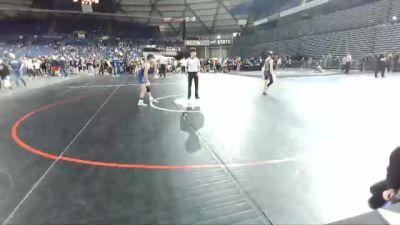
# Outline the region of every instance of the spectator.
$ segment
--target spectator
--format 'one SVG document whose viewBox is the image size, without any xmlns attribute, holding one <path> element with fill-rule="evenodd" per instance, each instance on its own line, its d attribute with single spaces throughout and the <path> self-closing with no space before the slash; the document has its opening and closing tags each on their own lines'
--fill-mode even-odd
<svg viewBox="0 0 400 225">
<path fill-rule="evenodd" d="M 278 70 L 282 68 L 282 58 L 280 57 L 278 57 L 277 62 L 277 68 L 276 69 Z"/>
<path fill-rule="evenodd" d="M 306 61 L 305 62 L 305 57 L 302 57 L 301 60 L 301 69 L 307 68 Z"/>
<path fill-rule="evenodd" d="M 186 68 L 187 62 L 185 58 L 182 58 L 180 61 L 181 69 L 181 73 L 185 74 L 186 72 Z"/>
<path fill-rule="evenodd" d="M 375 62 L 375 78 L 378 78 L 378 72 L 381 71 L 381 77 L 384 78 L 385 78 L 386 63 L 386 59 L 384 55 L 382 54 L 380 54 L 380 55 L 376 57 Z"/>
<path fill-rule="evenodd" d="M 15 77 L 15 81 L 18 88 L 19 87 L 19 83 L 20 81 L 25 85 L 23 86 L 27 86 L 27 85 L 25 81 L 22 76 L 22 63 L 18 60 L 16 58 L 14 54 L 12 53 L 9 54 L 9 55 L 11 59 L 9 63 L 9 64 L 11 68 L 11 74 Z"/>
<path fill-rule="evenodd" d="M 372 209 L 376 209 L 380 208 L 385 205 L 386 201 L 391 201 L 399 191 L 400 187 L 400 147 L 398 147 L 391 153 L 390 158 L 389 165 L 387 169 L 387 174 L 386 179 L 375 184 L 371 186 L 370 190 L 373 196 L 369 199 L 369 205 Z"/>
<path fill-rule="evenodd" d="M 63 78 L 69 77 L 68 76 L 68 74 L 66 68 L 66 63 L 67 63 L 65 58 L 64 57 L 60 57 L 59 59 L 60 69 L 60 73 Z"/>
<path fill-rule="evenodd" d="M 350 69 L 352 61 L 352 56 L 349 54 L 348 54 L 345 59 L 345 73 L 348 74 L 350 73 Z"/>
<path fill-rule="evenodd" d="M 2 88 L 1 83 L 3 80 L 4 84 L 4 88 L 11 88 L 11 85 L 9 79 L 10 72 L 7 65 L 4 64 L 2 59 L 0 59 L 0 79 L 1 77 L 0 84 L 0 89 Z"/>
<path fill-rule="evenodd" d="M 307 68 L 309 69 L 312 69 L 313 58 L 310 56 L 309 58 L 308 56 L 308 61 L 307 66 L 308 64 Z"/>
</svg>

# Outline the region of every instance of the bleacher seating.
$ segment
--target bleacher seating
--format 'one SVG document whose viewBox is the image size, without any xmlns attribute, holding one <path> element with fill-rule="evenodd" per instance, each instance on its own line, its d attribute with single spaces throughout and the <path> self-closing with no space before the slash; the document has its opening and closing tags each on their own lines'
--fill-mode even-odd
<svg viewBox="0 0 400 225">
<path fill-rule="evenodd" d="M 400 24 L 386 24 L 379 26 L 376 28 L 376 32 L 374 52 L 378 52 L 380 53 L 384 52 L 389 53 L 396 53 L 400 52 Z"/>
<path fill-rule="evenodd" d="M 239 46 L 235 48 L 235 53 L 246 57 L 249 55 L 242 55 L 244 49 L 252 55 L 261 48 L 274 50 L 282 54 L 288 54 L 309 55 L 315 58 L 319 58 L 329 53 L 336 56 L 343 56 L 350 52 L 354 57 L 358 57 L 375 52 L 396 52 L 400 51 L 400 25 L 396 24 L 390 25 L 392 15 L 400 15 L 400 1 L 396 0 L 381 0 L 379 1 L 319 16 L 289 24 L 283 24 L 271 29 L 259 31 L 254 34 L 243 36 L 234 44 Z"/>
<path fill-rule="evenodd" d="M 316 34 L 328 32 L 338 31 L 369 26 L 379 24 L 386 22 L 387 17 L 389 8 L 389 1 L 385 0 L 384 0 L 364 5 L 324 15 L 313 18 L 312 25 Z"/>
</svg>

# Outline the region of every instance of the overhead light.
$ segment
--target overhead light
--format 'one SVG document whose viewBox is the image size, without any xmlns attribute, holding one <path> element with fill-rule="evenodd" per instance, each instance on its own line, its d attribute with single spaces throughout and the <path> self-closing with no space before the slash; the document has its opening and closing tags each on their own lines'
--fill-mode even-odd
<svg viewBox="0 0 400 225">
<path fill-rule="evenodd" d="M 393 16 L 392 19 L 393 21 L 397 21 L 398 19 L 398 17 L 397 16 Z"/>
<path fill-rule="evenodd" d="M 219 35 L 218 34 L 217 39 L 221 39 L 221 36 Z"/>
</svg>

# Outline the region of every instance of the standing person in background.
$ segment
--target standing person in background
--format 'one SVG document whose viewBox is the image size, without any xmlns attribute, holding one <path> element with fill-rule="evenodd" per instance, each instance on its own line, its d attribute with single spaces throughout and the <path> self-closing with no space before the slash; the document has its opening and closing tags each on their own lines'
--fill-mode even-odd
<svg viewBox="0 0 400 225">
<path fill-rule="evenodd" d="M 52 71 L 52 76 L 58 76 L 59 71 L 60 67 L 59 61 L 58 61 L 56 56 L 53 56 L 52 59 L 51 63 Z"/>
<path fill-rule="evenodd" d="M 375 78 L 378 78 L 378 72 L 381 71 L 381 77 L 384 78 L 385 78 L 386 63 L 386 59 L 384 55 L 385 54 L 380 54 L 380 55 L 376 57 L 375 62 Z"/>
<path fill-rule="evenodd" d="M 41 66 L 40 64 L 41 72 L 42 74 L 46 76 L 47 76 L 47 71 L 48 73 L 47 66 L 47 62 L 46 64 L 47 59 L 43 58 L 42 57 Z"/>
<path fill-rule="evenodd" d="M 345 73 L 348 74 L 350 73 L 350 69 L 352 61 L 352 56 L 349 54 L 348 54 L 345 59 L 345 64 L 346 62 L 345 67 Z"/>
<path fill-rule="evenodd" d="M 393 68 L 393 72 L 397 72 L 399 71 L 399 67 L 400 55 L 398 54 L 394 54 L 394 58 L 393 63 L 394 63 Z"/>
<path fill-rule="evenodd" d="M 200 61 L 197 57 L 197 54 L 196 49 L 192 48 L 190 50 L 190 58 L 187 59 L 188 79 L 188 99 L 190 102 L 191 96 L 191 92 L 192 94 L 191 88 L 192 90 L 192 83 L 194 79 L 195 85 L 195 97 L 196 99 L 200 99 L 199 92 L 198 94 L 199 88 L 199 77 L 200 67 L 201 69 Z"/>
<path fill-rule="evenodd" d="M 9 79 L 10 72 L 7 65 L 4 64 L 2 59 L 0 59 L 0 89 L 2 89 L 1 84 L 2 81 L 4 81 L 4 88 L 8 88 L 11 89 L 11 87 Z"/>
<path fill-rule="evenodd" d="M 88 71 L 88 75 L 90 76 L 94 76 L 94 73 L 93 60 L 89 59 L 87 59 L 86 64 Z"/>
<path fill-rule="evenodd" d="M 66 63 L 67 63 L 65 58 L 63 56 L 59 58 L 60 70 L 60 74 L 62 77 L 63 78 L 67 78 L 68 76 L 68 74 L 66 68 Z"/>
<path fill-rule="evenodd" d="M 160 79 L 161 77 L 166 78 L 167 67 L 168 63 L 168 58 L 163 56 L 161 56 L 160 61 Z"/>
<path fill-rule="evenodd" d="M 184 57 L 180 60 L 181 68 L 181 73 L 185 74 L 186 73 L 186 69 L 187 63 L 186 59 Z"/>
<path fill-rule="evenodd" d="M 313 58 L 310 56 L 308 58 L 308 64 L 307 62 L 308 68 L 308 69 L 312 69 Z"/>
<path fill-rule="evenodd" d="M 22 67 L 23 67 L 20 61 L 16 59 L 15 55 L 13 53 L 9 53 L 11 54 L 9 55 L 11 59 L 9 63 L 9 64 L 11 68 L 11 74 L 15 77 L 15 81 L 18 88 L 19 86 L 19 81 L 20 81 L 25 85 L 23 86 L 27 86 L 27 85 L 25 81 L 22 77 Z"/>
<path fill-rule="evenodd" d="M 273 75 L 274 71 L 274 67 L 273 52 L 269 50 L 268 55 L 265 61 L 264 68 L 264 81 L 265 79 L 263 95 L 267 95 L 267 91 L 270 86 L 274 83 L 274 77 Z"/>
<path fill-rule="evenodd" d="M 277 68 L 276 66 L 277 70 L 282 69 L 282 58 L 280 57 L 278 57 L 277 62 Z"/>
<path fill-rule="evenodd" d="M 174 69 L 175 74 L 176 72 L 176 70 L 178 66 L 178 61 L 176 60 L 173 61 Z"/>
<path fill-rule="evenodd" d="M 392 54 L 389 54 L 387 57 L 387 58 L 386 62 L 387 72 L 391 72 L 392 67 L 393 68 L 392 64 L 393 66 Z"/>
<path fill-rule="evenodd" d="M 25 57 L 24 57 L 22 61 L 23 67 L 22 71 L 25 71 L 27 75 L 28 73 L 28 78 L 29 80 L 37 78 L 36 77 L 36 75 L 34 71 L 33 63 L 32 59 Z"/>
<path fill-rule="evenodd" d="M 236 68 L 237 72 L 240 72 L 241 68 L 241 60 L 238 58 L 236 61 Z"/>
</svg>

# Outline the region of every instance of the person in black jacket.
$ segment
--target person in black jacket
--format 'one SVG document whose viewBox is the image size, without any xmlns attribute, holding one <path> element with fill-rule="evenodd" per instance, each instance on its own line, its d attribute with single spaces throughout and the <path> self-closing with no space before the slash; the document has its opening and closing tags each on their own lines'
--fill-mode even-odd
<svg viewBox="0 0 400 225">
<path fill-rule="evenodd" d="M 400 147 L 398 147 L 390 154 L 390 160 L 389 165 L 387 169 L 387 175 L 386 179 L 377 183 L 373 185 L 370 189 L 372 196 L 369 200 L 369 206 L 373 209 L 377 209 L 381 207 L 388 201 L 392 200 L 398 192 L 400 188 Z"/>
<path fill-rule="evenodd" d="M 1 81 L 6 81 L 7 77 L 11 74 L 10 73 L 8 66 L 5 64 L 4 64 L 2 59 L 0 59 L 0 79 L 1 77 L 0 82 L 0 90 L 1 88 Z M 6 84 L 4 85 L 6 86 Z M 6 88 L 8 87 L 4 87 Z"/>
<path fill-rule="evenodd" d="M 381 71 L 381 77 L 383 78 L 385 77 L 386 65 L 386 57 L 382 54 L 380 54 L 380 55 L 376 57 L 375 72 L 375 78 L 378 78 L 378 72 Z"/>
</svg>

